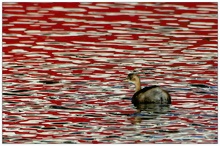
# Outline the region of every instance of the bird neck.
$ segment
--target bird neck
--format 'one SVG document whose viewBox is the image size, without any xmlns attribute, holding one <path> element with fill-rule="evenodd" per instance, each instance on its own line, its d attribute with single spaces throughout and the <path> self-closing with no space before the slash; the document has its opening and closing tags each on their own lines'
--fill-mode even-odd
<svg viewBox="0 0 220 146">
<path fill-rule="evenodd" d="M 140 89 L 141 91 L 141 84 L 139 79 L 136 83 L 135 81 L 135 92 L 139 91 Z"/>
</svg>

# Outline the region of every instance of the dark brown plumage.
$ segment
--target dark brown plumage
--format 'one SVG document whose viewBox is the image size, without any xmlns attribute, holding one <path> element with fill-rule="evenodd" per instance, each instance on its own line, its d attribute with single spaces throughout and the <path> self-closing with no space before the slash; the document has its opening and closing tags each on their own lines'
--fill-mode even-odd
<svg viewBox="0 0 220 146">
<path fill-rule="evenodd" d="M 171 104 L 171 98 L 168 92 L 162 89 L 161 87 L 157 86 L 152 86 L 146 87 L 142 89 L 141 90 L 141 85 L 139 76 L 136 74 L 131 73 L 130 75 L 129 73 L 126 79 L 126 80 L 135 84 L 136 91 L 132 98 L 132 102 L 134 105 L 141 104 L 155 103 L 156 104 Z"/>
</svg>

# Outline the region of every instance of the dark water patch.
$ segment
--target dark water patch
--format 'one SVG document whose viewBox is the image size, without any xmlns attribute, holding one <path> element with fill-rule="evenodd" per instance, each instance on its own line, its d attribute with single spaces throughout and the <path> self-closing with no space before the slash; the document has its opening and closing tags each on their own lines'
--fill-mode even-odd
<svg viewBox="0 0 220 146">
<path fill-rule="evenodd" d="M 135 136 L 142 136 L 142 134 L 138 133 L 136 134 L 133 135 Z"/>
<path fill-rule="evenodd" d="M 44 81 L 39 81 L 40 83 L 47 84 L 56 84 L 60 82 L 56 81 L 42 80 Z"/>
<path fill-rule="evenodd" d="M 20 117 L 18 116 L 7 116 L 7 118 L 12 119 L 20 119 Z"/>
<path fill-rule="evenodd" d="M 8 137 L 4 137 L 3 135 L 2 139 L 5 140 L 11 139 Z"/>
<path fill-rule="evenodd" d="M 56 96 L 50 96 L 47 98 L 52 99 L 58 99 L 60 97 Z"/>
<path fill-rule="evenodd" d="M 205 125 L 193 123 L 188 125 L 195 126 L 199 126 L 203 127 Z"/>
<path fill-rule="evenodd" d="M 80 138 L 83 140 L 94 140 L 94 138 Z"/>
<path fill-rule="evenodd" d="M 145 116 L 143 117 L 139 117 L 143 120 L 149 120 L 156 119 L 158 117 L 156 116 Z"/>
<path fill-rule="evenodd" d="M 76 55 L 75 56 L 75 57 L 80 58 L 91 58 L 88 56 Z"/>
<path fill-rule="evenodd" d="M 131 97 L 126 97 L 122 98 L 122 100 L 130 100 L 131 102 Z"/>
<path fill-rule="evenodd" d="M 14 74 L 14 78 L 15 77 L 25 76 L 27 74 L 23 74 L 21 73 L 19 74 Z"/>
<path fill-rule="evenodd" d="M 49 108 L 54 109 L 71 109 L 63 106 L 54 105 L 51 105 L 50 107 L 49 105 Z"/>
<path fill-rule="evenodd" d="M 165 133 L 163 132 L 168 133 L 179 133 L 181 131 L 175 130 L 158 130 L 158 132 L 160 132 Z"/>
<path fill-rule="evenodd" d="M 206 100 L 209 100 L 218 102 L 218 98 L 206 98 Z"/>
<path fill-rule="evenodd" d="M 38 128 L 36 129 L 41 128 L 42 128 L 42 126 L 30 126 L 30 128 Z"/>
<path fill-rule="evenodd" d="M 10 119 L 7 121 L 14 122 L 20 121 L 20 119 L 17 119 L 11 120 Z"/>
<path fill-rule="evenodd" d="M 13 91 L 9 91 L 12 92 L 27 92 L 31 90 L 11 90 Z"/>
<path fill-rule="evenodd" d="M 32 94 L 20 94 L 8 93 L 3 93 L 3 95 L 7 95 L 18 96 L 30 96 Z"/>
<path fill-rule="evenodd" d="M 88 117 L 103 117 L 103 115 L 90 114 L 86 114 L 83 116 Z"/>
<path fill-rule="evenodd" d="M 8 93 L 3 93 L 3 95 L 16 95 L 18 94 Z"/>
<path fill-rule="evenodd" d="M 88 122 L 80 122 L 77 124 L 84 125 L 88 125 Z"/>
<path fill-rule="evenodd" d="M 160 111 L 154 111 L 154 113 L 159 115 L 163 114 L 167 114 L 166 113 L 170 111 L 168 110 L 162 110 Z"/>
<path fill-rule="evenodd" d="M 56 129 L 56 127 L 44 127 L 40 129 L 52 130 Z"/>
<path fill-rule="evenodd" d="M 73 133 L 69 133 L 72 134 L 82 134 L 84 132 L 71 132 Z"/>
<path fill-rule="evenodd" d="M 12 141 L 26 141 L 31 139 L 23 138 L 18 138 L 20 139 L 15 139 Z"/>
<path fill-rule="evenodd" d="M 191 84 L 192 87 L 198 87 L 205 88 L 209 88 L 209 86 L 202 84 Z"/>
<path fill-rule="evenodd" d="M 88 84 L 88 82 L 78 81 L 73 83 L 76 85 L 84 85 Z M 90 82 L 95 81 L 97 80 L 90 80 Z M 75 74 L 74 76 L 76 76 Z"/>
<path fill-rule="evenodd" d="M 9 66 L 12 68 L 22 68 L 27 66 L 17 65 L 15 66 Z"/>
<path fill-rule="evenodd" d="M 69 108 L 64 106 L 52 105 L 48 107 L 51 109 L 57 109 L 70 110 L 81 110 L 83 109 L 75 108 Z"/>
<path fill-rule="evenodd" d="M 148 139 L 150 139 L 152 137 L 149 135 L 144 136 L 146 135 L 142 136 Z"/>
<path fill-rule="evenodd" d="M 131 27 L 130 29 L 132 30 L 145 31 L 146 31 L 146 29 L 138 28 Z"/>
<path fill-rule="evenodd" d="M 120 136 L 110 135 L 111 136 L 107 136 L 104 138 L 120 138 Z"/>
<path fill-rule="evenodd" d="M 77 67 L 73 66 L 75 67 L 67 67 L 72 70 L 78 70 L 76 71 L 81 70 L 85 68 Z M 74 73 L 74 75 L 75 75 L 75 74 Z M 79 75 L 78 74 L 78 76 L 79 76 Z"/>
<path fill-rule="evenodd" d="M 128 116 L 131 114 L 124 114 L 115 112 L 111 112 L 108 114 L 115 115 L 120 115 L 123 116 L 121 115 Z"/>
<path fill-rule="evenodd" d="M 76 142 L 70 141 L 65 141 L 61 143 L 68 144 L 78 144 Z"/>
<path fill-rule="evenodd" d="M 43 92 L 59 92 L 61 90 L 50 89 L 52 90 L 40 90 Z"/>
<path fill-rule="evenodd" d="M 46 119 L 50 120 L 57 119 L 61 119 L 58 117 L 49 117 L 47 118 L 43 118 Z"/>
<path fill-rule="evenodd" d="M 46 143 L 47 144 L 52 143 L 50 144 L 54 143 L 54 140 L 41 140 L 40 142 Z"/>
<path fill-rule="evenodd" d="M 161 26 L 163 27 L 159 27 L 159 29 L 169 29 L 173 30 L 182 29 L 178 27 L 173 27 L 165 26 Z"/>
<path fill-rule="evenodd" d="M 142 70 L 149 70 L 150 71 L 155 70 L 155 68 L 151 68 L 150 67 L 146 68 L 142 68 Z"/>
<path fill-rule="evenodd" d="M 17 104 L 21 102 L 19 102 L 9 101 L 4 101 L 3 103 Z"/>
<path fill-rule="evenodd" d="M 69 125 L 72 127 L 80 127 L 81 128 L 85 126 L 81 125 Z M 87 124 L 88 124 L 88 123 L 87 122 Z"/>
<path fill-rule="evenodd" d="M 68 90 L 75 90 L 79 88 L 70 87 L 65 88 Z"/>
</svg>

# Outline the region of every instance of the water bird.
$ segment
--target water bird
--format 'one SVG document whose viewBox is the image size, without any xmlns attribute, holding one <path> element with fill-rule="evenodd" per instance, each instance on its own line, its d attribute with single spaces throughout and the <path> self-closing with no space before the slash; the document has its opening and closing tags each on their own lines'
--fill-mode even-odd
<svg viewBox="0 0 220 146">
<path fill-rule="evenodd" d="M 161 87 L 155 85 L 147 87 L 143 87 L 145 88 L 141 89 L 141 84 L 139 75 L 135 73 L 130 73 L 125 80 L 126 81 L 130 82 L 134 84 L 135 84 L 135 93 L 132 98 L 132 102 L 134 105 L 143 104 L 152 104 L 150 103 L 159 104 L 171 104 L 171 97 L 169 93 L 161 88 Z"/>
</svg>

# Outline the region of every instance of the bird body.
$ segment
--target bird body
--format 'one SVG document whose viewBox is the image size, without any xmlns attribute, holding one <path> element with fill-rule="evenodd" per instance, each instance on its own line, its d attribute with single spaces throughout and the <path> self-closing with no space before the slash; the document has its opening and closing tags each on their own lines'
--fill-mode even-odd
<svg viewBox="0 0 220 146">
<path fill-rule="evenodd" d="M 141 90 L 141 85 L 139 76 L 136 74 L 129 74 L 126 80 L 135 84 L 136 91 L 132 98 L 132 102 L 134 105 L 141 104 L 155 103 L 156 104 L 171 104 L 171 98 L 168 92 L 162 89 L 161 87 L 157 86 L 152 86 L 146 87 L 142 89 Z"/>
</svg>

